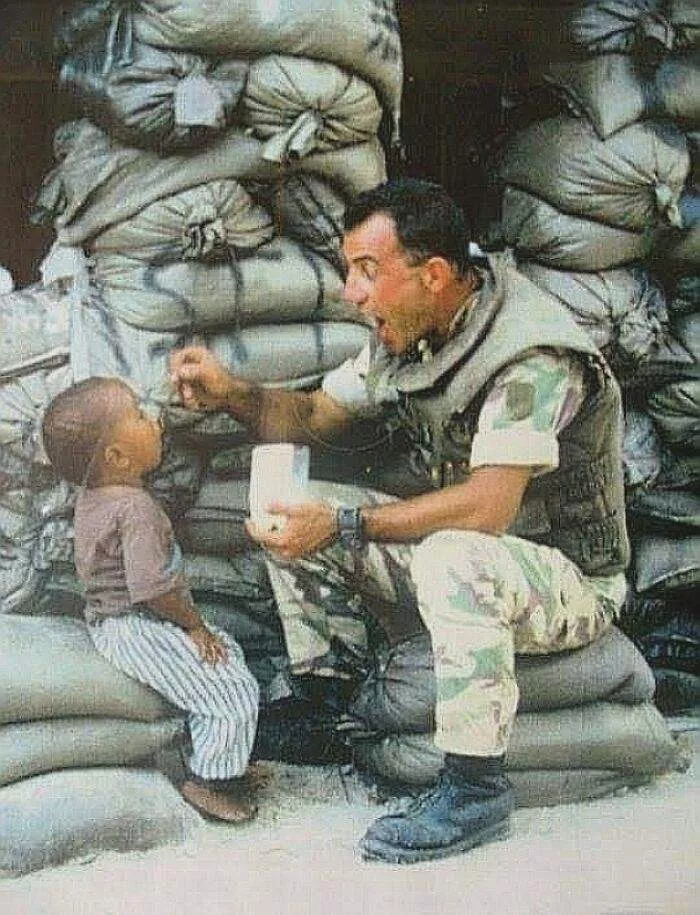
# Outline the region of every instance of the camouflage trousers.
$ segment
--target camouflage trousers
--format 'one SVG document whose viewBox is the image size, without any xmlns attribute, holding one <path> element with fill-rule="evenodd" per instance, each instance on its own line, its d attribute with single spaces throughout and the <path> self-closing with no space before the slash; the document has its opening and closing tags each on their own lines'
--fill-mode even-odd
<svg viewBox="0 0 700 915">
<path fill-rule="evenodd" d="M 331 672 L 334 641 L 339 640 L 360 653 L 365 647 L 364 610 L 377 601 L 399 608 L 407 601 L 414 602 L 432 639 L 437 687 L 435 743 L 444 751 L 465 755 L 495 756 L 505 753 L 517 709 L 518 690 L 514 674 L 514 654 L 546 654 L 585 646 L 607 631 L 616 616 L 616 604 L 604 598 L 574 564 L 558 550 L 507 535 L 495 536 L 468 531 L 444 530 L 415 543 L 369 543 L 356 551 L 338 542 L 312 558 L 287 563 L 273 558 L 269 566 L 292 664 L 297 671 Z M 324 491 L 325 502 L 369 504 L 388 500 L 375 492 L 353 488 L 338 500 L 337 485 L 332 495 Z"/>
</svg>

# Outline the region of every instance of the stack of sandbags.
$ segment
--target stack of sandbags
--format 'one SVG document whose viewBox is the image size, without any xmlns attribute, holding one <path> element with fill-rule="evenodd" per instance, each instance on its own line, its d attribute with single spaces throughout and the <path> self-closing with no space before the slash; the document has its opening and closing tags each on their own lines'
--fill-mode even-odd
<svg viewBox="0 0 700 915">
<path fill-rule="evenodd" d="M 508 139 L 496 168 L 503 187 L 502 239 L 515 249 L 523 273 L 569 308 L 606 355 L 624 390 L 626 413 L 625 472 L 634 557 L 629 579 L 631 599 L 624 617 L 625 630 L 640 640 L 649 637 L 647 603 L 670 600 L 663 638 L 668 641 L 677 625 L 679 638 L 687 644 L 698 593 L 698 430 L 700 426 L 700 331 L 697 286 L 700 263 L 700 198 L 697 130 L 700 125 L 700 62 L 697 52 L 700 30 L 696 4 L 663 0 L 589 0 L 575 7 L 569 22 L 574 51 L 570 59 L 549 65 L 543 77 L 564 102 L 565 113 L 534 121 Z M 682 668 L 683 684 L 675 707 L 667 687 L 662 702 L 666 711 L 698 704 L 700 681 L 689 682 L 691 664 Z M 650 642 L 638 642 L 655 668 L 668 667 L 679 653 L 649 649 Z M 698 670 L 698 632 L 693 628 L 693 663 Z M 678 601 L 683 599 L 686 609 L 678 616 Z"/>
</svg>

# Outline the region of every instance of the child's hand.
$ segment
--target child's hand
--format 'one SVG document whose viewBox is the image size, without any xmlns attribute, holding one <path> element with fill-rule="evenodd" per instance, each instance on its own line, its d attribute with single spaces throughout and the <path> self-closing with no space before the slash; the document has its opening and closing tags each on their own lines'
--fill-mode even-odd
<svg viewBox="0 0 700 915">
<path fill-rule="evenodd" d="M 215 665 L 228 659 L 228 651 L 222 640 L 203 625 L 188 630 L 189 635 L 196 647 L 203 662 Z"/>
</svg>

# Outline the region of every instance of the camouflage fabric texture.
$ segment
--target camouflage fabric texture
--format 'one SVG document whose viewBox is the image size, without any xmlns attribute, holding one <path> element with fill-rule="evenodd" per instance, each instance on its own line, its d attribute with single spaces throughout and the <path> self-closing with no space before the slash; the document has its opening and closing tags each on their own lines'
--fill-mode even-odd
<svg viewBox="0 0 700 915">
<path fill-rule="evenodd" d="M 582 647 L 606 633 L 615 618 L 618 604 L 597 580 L 587 578 L 560 551 L 508 535 L 494 536 L 474 532 L 447 530 L 431 535 L 418 544 L 367 544 L 358 551 L 338 542 L 312 558 L 286 563 L 272 556 L 268 563 L 293 669 L 296 673 L 337 674 L 344 668 L 348 675 L 360 673 L 367 642 L 367 620 L 380 610 L 401 613 L 416 607 L 432 638 L 437 690 L 435 743 L 444 751 L 466 755 L 496 756 L 506 751 L 519 697 L 514 674 L 514 654 L 545 654 Z M 373 491 L 334 484 L 317 484 L 315 495 L 332 504 L 376 504 L 390 499 Z"/>
</svg>

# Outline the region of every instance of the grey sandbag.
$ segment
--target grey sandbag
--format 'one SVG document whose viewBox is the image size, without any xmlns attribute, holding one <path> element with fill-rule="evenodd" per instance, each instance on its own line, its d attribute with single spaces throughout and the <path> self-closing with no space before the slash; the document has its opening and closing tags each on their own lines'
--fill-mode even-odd
<svg viewBox="0 0 700 915">
<path fill-rule="evenodd" d="M 663 441 L 673 447 L 683 447 L 696 452 L 700 447 L 700 378 L 667 384 L 650 394 L 647 403 L 647 410 L 654 419 Z"/>
<path fill-rule="evenodd" d="M 627 515 L 637 527 L 653 527 L 671 533 L 691 532 L 700 528 L 700 494 L 691 491 L 675 490 L 666 490 L 650 488 L 636 492 L 626 501 Z"/>
<path fill-rule="evenodd" d="M 345 268 L 341 247 L 341 241 L 344 225 L 345 203 L 342 197 L 326 182 L 311 175 L 295 174 L 281 179 L 276 183 L 264 182 L 249 183 L 247 187 L 254 199 L 261 203 L 272 216 L 279 233 L 296 240 L 308 248 L 320 254 L 342 272 Z"/>
<path fill-rule="evenodd" d="M 578 271 L 599 271 L 622 266 L 632 262 L 645 260 L 655 250 L 655 238 L 653 232 L 632 232 L 564 213 L 536 196 L 511 186 L 504 188 L 502 203 L 501 230 L 505 243 L 514 248 L 520 258 L 531 259 L 553 268 Z"/>
<path fill-rule="evenodd" d="M 518 707 L 520 713 L 536 710 L 556 709 L 601 700 L 626 703 L 636 703 L 652 699 L 654 688 L 653 677 L 643 657 L 631 641 L 618 629 L 614 628 L 590 645 L 577 650 L 540 657 L 516 656 L 515 674 L 520 694 Z M 371 730 L 386 733 L 425 733 L 434 727 L 436 688 L 430 639 L 426 632 L 393 647 L 377 658 L 375 669 L 359 690 L 349 709 L 350 714 Z"/>
<path fill-rule="evenodd" d="M 700 191 L 695 187 L 683 194 L 680 200 L 680 210 L 684 228 L 661 233 L 660 244 L 657 255 L 662 266 L 672 266 L 677 272 L 682 271 L 687 274 L 700 272 Z"/>
<path fill-rule="evenodd" d="M 248 497 L 248 479 L 234 479 L 223 482 L 207 482 L 202 486 L 196 504 L 188 510 L 178 526 L 178 538 L 183 548 L 190 552 L 205 553 L 225 556 L 233 552 L 244 551 L 250 548 L 250 541 L 244 529 L 244 522 L 249 510 Z"/>
<path fill-rule="evenodd" d="M 662 592 L 693 588 L 700 586 L 700 534 L 671 534 L 658 531 L 640 533 L 635 539 L 633 548 L 634 562 L 634 583 L 636 592 L 642 594 L 647 591 Z"/>
<path fill-rule="evenodd" d="M 392 117 L 397 138 L 403 72 L 399 22 L 393 0 L 384 0 L 379 4 L 374 0 L 314 0 L 313 5 L 304 0 L 289 0 L 272 4 L 267 0 L 221 0 L 213 4 L 207 0 L 139 0 L 135 22 L 136 34 L 149 44 L 231 56 L 248 55 L 254 57 L 275 53 L 332 62 L 352 72 L 356 72 L 375 86 Z"/>
<path fill-rule="evenodd" d="M 546 772 L 571 773 L 573 780 L 580 773 L 606 772 L 635 783 L 637 779 L 650 779 L 680 766 L 680 752 L 662 716 L 650 701 L 630 706 L 597 701 L 581 707 L 519 714 L 516 719 L 506 757 L 509 776 L 515 778 L 517 773 Z M 353 742 L 354 760 L 359 767 L 389 781 L 418 786 L 434 783 L 443 764 L 443 753 L 433 744 L 432 735 L 422 734 L 357 739 Z"/>
<path fill-rule="evenodd" d="M 166 425 L 172 430 L 200 428 L 200 441 L 213 423 L 219 430 L 224 425 L 236 430 L 241 427 L 231 418 L 185 410 L 173 403 L 173 392 L 168 379 L 168 361 L 172 348 L 196 342 L 209 347 L 232 372 L 254 382 L 297 386 L 315 381 L 325 372 L 337 367 L 360 350 L 368 339 L 369 329 L 364 325 L 346 321 L 267 324 L 238 328 L 232 326 L 194 335 L 184 335 L 178 332 L 153 331 L 135 327 L 111 313 L 99 297 L 94 296 L 75 311 L 71 361 L 76 380 L 94 376 L 117 375 L 128 380 L 144 400 L 167 410 Z"/>
<path fill-rule="evenodd" d="M 512 137 L 504 149 L 497 171 L 501 180 L 542 198 L 561 211 L 625 230 L 641 232 L 662 224 L 678 227 L 682 225 L 678 205 L 690 168 L 690 158 L 685 135 L 670 123 L 636 122 L 602 141 L 587 121 L 562 115 L 535 122 Z"/>
<path fill-rule="evenodd" d="M 638 487 L 644 488 L 652 485 L 661 473 L 662 467 L 662 452 L 663 446 L 653 421 L 647 413 L 641 410 L 626 407 L 624 420 L 625 426 L 623 442 L 623 459 L 624 481 L 626 491 L 631 491 Z"/>
<path fill-rule="evenodd" d="M 697 35 L 700 25 L 695 0 L 586 0 L 572 16 L 569 25 L 569 32 L 574 43 L 583 46 L 591 55 L 617 51 L 642 54 L 649 44 L 656 45 L 656 53 L 692 46 L 698 40 Z"/>
<path fill-rule="evenodd" d="M 18 876 L 103 852 L 143 850 L 161 845 L 184 842 L 203 823 L 198 814 L 184 802 L 166 777 L 156 772 L 116 768 L 67 770 L 40 775 L 3 788 L 0 792 L 0 874 Z"/>
<path fill-rule="evenodd" d="M 535 263 L 520 262 L 519 269 L 540 287 L 562 302 L 605 354 L 619 380 L 633 379 L 639 365 L 656 355 L 668 334 L 668 314 L 664 291 L 642 267 L 595 272 L 579 272 L 554 270 Z"/>
<path fill-rule="evenodd" d="M 697 126 L 700 116 L 700 65 L 695 54 L 666 58 L 651 74 L 628 54 L 602 54 L 580 61 L 554 62 L 544 71 L 543 78 L 563 100 L 572 116 L 588 118 L 601 140 L 639 120 L 646 119 L 670 120 Z"/>
<path fill-rule="evenodd" d="M 53 286 L 46 287 L 41 284 L 35 284 L 0 296 L 0 381 L 41 368 L 50 368 L 68 361 L 69 351 L 69 329 L 70 297 Z"/>
<path fill-rule="evenodd" d="M 203 149 L 176 153 L 163 157 L 153 151 L 133 148 L 119 144 L 89 121 L 83 120 L 60 125 L 54 136 L 54 154 L 58 163 L 43 180 L 35 202 L 35 221 L 52 220 L 60 244 L 81 246 L 110 226 L 124 221 L 153 202 L 191 187 L 222 179 L 275 181 L 281 177 L 281 166 L 262 159 L 263 143 L 238 128 L 230 128 Z M 375 186 L 387 178 L 385 156 L 379 139 L 341 149 L 311 155 L 285 165 L 284 174 L 298 171 L 316 175 L 327 181 L 342 194 L 350 196 Z"/>
<path fill-rule="evenodd" d="M 361 78 L 328 62 L 282 55 L 265 55 L 252 62 L 241 101 L 242 120 L 256 136 L 266 140 L 263 157 L 277 163 L 301 157 L 313 151 L 324 151 L 366 141 L 377 135 L 382 115 L 381 105 L 372 87 Z"/>
<path fill-rule="evenodd" d="M 31 721 L 37 719 L 93 716 L 152 721 L 172 713 L 170 706 L 154 691 L 121 673 L 95 650 L 84 622 L 76 619 L 51 616 L 21 616 L 6 614 L 0 616 L 0 723 Z"/>
<path fill-rule="evenodd" d="M 245 83 L 248 66 L 246 61 L 207 60 L 200 55 L 148 46 L 134 37 L 132 14 L 128 9 L 117 9 L 96 28 L 81 28 L 78 21 L 60 65 L 59 84 L 80 106 L 84 114 L 121 141 L 131 145 L 152 148 L 163 153 L 202 145 L 231 123 Z M 89 9 L 84 19 L 91 19 Z"/>
<path fill-rule="evenodd" d="M 194 187 L 153 202 L 123 222 L 111 226 L 91 241 L 90 250 L 102 254 L 120 254 L 147 262 L 160 262 L 186 260 L 225 259 L 240 250 L 250 251 L 271 240 L 275 232 L 270 214 L 254 202 L 243 186 L 235 180 L 218 180 Z"/>
<path fill-rule="evenodd" d="M 46 772 L 69 768 L 87 768 L 97 766 L 130 766 L 143 761 L 168 746 L 182 734 L 183 724 L 179 718 L 169 718 L 154 722 L 146 722 L 96 717 L 79 717 L 30 721 L 0 726 L 0 786 Z"/>
<path fill-rule="evenodd" d="M 241 327 L 254 324 L 333 320 L 360 320 L 359 309 L 342 299 L 343 281 L 341 275 L 324 259 L 288 238 L 278 237 L 251 252 L 240 252 L 228 260 L 211 262 L 189 261 L 144 263 L 134 258 L 115 253 L 105 254 L 95 253 L 91 259 L 92 276 L 111 312 L 134 326 L 155 331 L 197 331 L 224 326 Z"/>
</svg>

